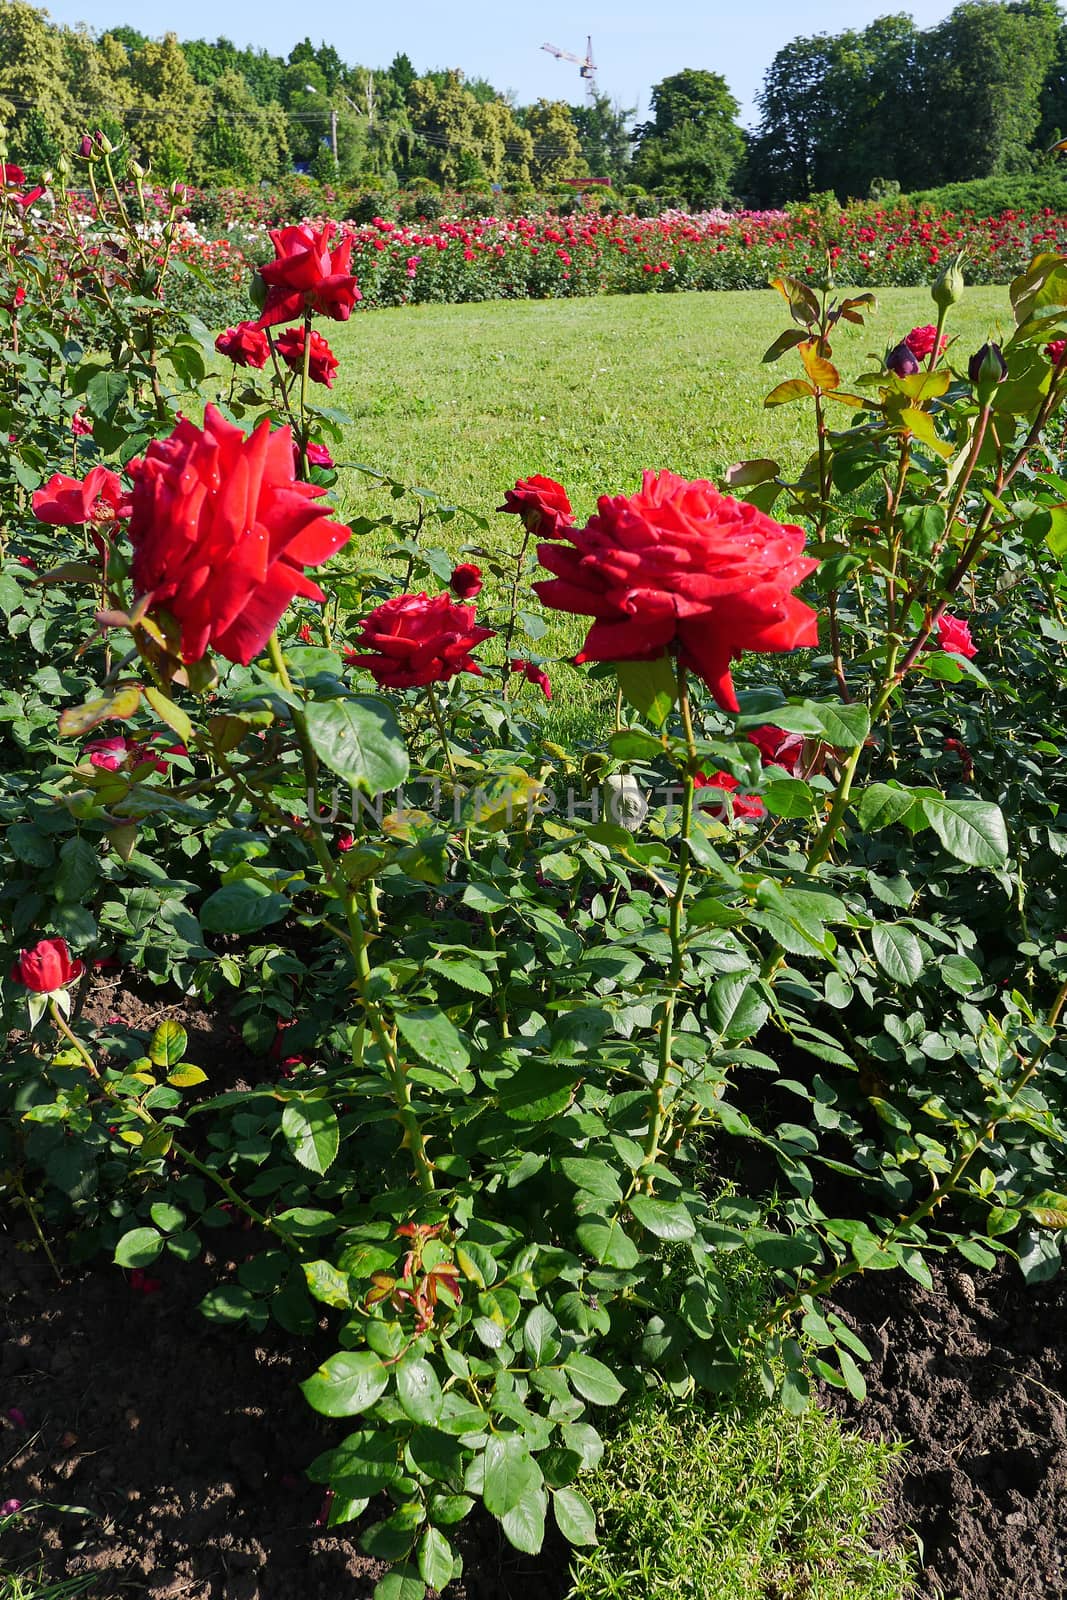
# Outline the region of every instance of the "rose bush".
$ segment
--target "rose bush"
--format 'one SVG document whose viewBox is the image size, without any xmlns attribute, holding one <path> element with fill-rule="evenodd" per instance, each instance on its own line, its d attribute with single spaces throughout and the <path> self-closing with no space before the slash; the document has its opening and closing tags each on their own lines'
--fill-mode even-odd
<svg viewBox="0 0 1067 1600">
<path fill-rule="evenodd" d="M 738 463 L 720 486 L 651 470 L 580 523 L 561 484 L 534 474 L 504 493 L 512 546 L 394 483 L 383 517 L 336 521 L 318 435 L 339 425 L 309 398 L 313 316 L 345 317 L 356 301 L 348 242 L 327 229 L 280 230 L 264 276 L 268 362 L 227 403 L 190 416 L 213 342 L 168 306 L 156 247 L 122 226 L 117 178 L 97 225 L 53 224 L 64 277 L 40 272 L 32 207 L 5 211 L 0 303 L 26 278 L 37 291 L 0 318 L 8 347 L 38 352 L 0 402 L 4 455 L 3 641 L 2 925 L 14 969 L 1 994 L 14 1045 L 0 1073 L 0 1164 L 41 1230 L 84 1256 L 103 1250 L 154 1293 L 238 1216 L 243 1246 L 203 1298 L 207 1318 L 307 1339 L 328 1317 L 337 1347 L 302 1383 L 307 1403 L 342 1428 L 307 1471 L 332 1490 L 327 1518 L 392 1567 L 377 1600 L 445 1588 L 459 1569 L 453 1529 L 479 1502 L 518 1550 L 539 1549 L 548 1517 L 576 1545 L 597 1538 L 581 1479 L 600 1459 L 599 1418 L 653 1387 L 726 1396 L 745 1378 L 796 1412 L 822 1381 L 862 1396 L 864 1345 L 826 1302 L 850 1273 L 898 1269 L 929 1285 L 931 1259 L 957 1253 L 978 1270 L 1011 1255 L 1032 1281 L 1058 1269 L 1067 1198 L 1058 1187 L 1067 1135 L 1064 777 L 1064 470 L 1057 434 L 1067 370 L 1045 350 L 1066 334 L 1067 258 L 1046 250 L 1011 285 L 1012 336 L 973 355 L 941 347 L 959 285 L 941 278 L 925 365 L 878 362 L 846 385 L 832 357 L 871 299 L 779 275 L 790 324 L 766 354 L 800 363 L 766 400 L 808 408 L 815 449 L 795 477 L 767 459 Z M 91 1027 L 78 1007 L 99 961 L 226 1015 L 256 1065 L 238 1079 L 225 1060 L 187 1061 L 184 1029 Z M 542 717 L 550 687 L 535 596 L 592 622 L 578 669 L 616 692 L 585 741 L 558 744 Z M 275 362 L 288 320 L 304 335 L 299 381 Z M 88 140 L 92 182 L 111 160 Z"/>
</svg>

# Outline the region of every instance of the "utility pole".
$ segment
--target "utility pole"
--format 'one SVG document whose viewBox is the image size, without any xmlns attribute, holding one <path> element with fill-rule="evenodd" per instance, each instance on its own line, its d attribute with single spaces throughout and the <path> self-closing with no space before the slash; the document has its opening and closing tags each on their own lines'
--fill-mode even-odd
<svg viewBox="0 0 1067 1600">
<path fill-rule="evenodd" d="M 331 124 L 331 132 L 330 132 L 332 155 L 335 168 L 338 166 L 338 141 L 337 136 L 338 114 L 335 108 L 331 108 L 330 114 Z"/>
</svg>

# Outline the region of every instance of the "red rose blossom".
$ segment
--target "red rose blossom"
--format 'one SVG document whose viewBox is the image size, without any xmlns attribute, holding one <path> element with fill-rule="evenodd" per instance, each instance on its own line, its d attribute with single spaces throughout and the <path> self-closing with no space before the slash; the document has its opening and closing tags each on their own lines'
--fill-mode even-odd
<svg viewBox="0 0 1067 1600">
<path fill-rule="evenodd" d="M 519 514 L 528 530 L 538 537 L 552 539 L 564 536 L 562 530 L 574 525 L 573 512 L 565 489 L 556 481 L 540 474 L 516 482 L 514 489 L 506 491 L 504 504 L 497 511 Z"/>
<path fill-rule="evenodd" d="M 102 466 L 95 466 L 82 481 L 57 472 L 43 487 L 33 492 L 32 507 L 36 519 L 49 525 L 75 527 L 90 523 L 111 522 L 129 517 L 131 509 L 130 498 L 117 474 Z"/>
<path fill-rule="evenodd" d="M 308 441 L 306 453 L 309 466 L 317 466 L 332 470 L 335 464 L 328 448 L 324 444 Z M 299 472 L 300 468 L 301 456 L 299 444 L 294 440 L 293 447 L 294 471 Z"/>
<path fill-rule="evenodd" d="M 481 568 L 471 563 L 461 563 L 454 568 L 450 580 L 450 589 L 462 600 L 474 599 L 480 593 L 483 586 Z"/>
<path fill-rule="evenodd" d="M 29 208 L 44 192 L 44 187 L 39 185 L 24 191 L 18 188 L 26 182 L 26 176 L 22 168 L 14 164 L 0 161 L 0 187 L 6 191 L 6 199 L 23 208 Z"/>
<path fill-rule="evenodd" d="M 62 989 L 82 975 L 83 963 L 79 960 L 72 961 L 66 941 L 61 938 L 41 939 L 31 950 L 21 950 L 11 972 L 12 978 L 33 992 L 48 994 Z"/>
<path fill-rule="evenodd" d="M 287 426 L 272 432 L 265 418 L 248 438 L 209 404 L 202 429 L 183 418 L 168 438 L 151 442 L 135 480 L 129 536 L 135 550 L 131 572 L 136 597 L 148 596 L 150 606 L 168 610 L 181 625 L 181 651 L 184 662 L 199 661 L 209 646 L 228 659 L 246 666 L 261 650 L 294 595 L 323 602 L 325 595 L 302 569 L 323 563 L 350 538 L 350 529 L 330 520 L 319 500 L 324 490 L 295 480 L 291 431 Z"/>
<path fill-rule="evenodd" d="M 335 223 L 328 222 L 319 230 L 306 223 L 269 231 L 276 250 L 276 259 L 260 268 L 267 292 L 259 322 L 261 328 L 301 319 L 307 311 L 318 312 L 335 320 L 348 320 L 354 304 L 362 298 L 355 277 L 348 272 L 353 240 L 347 232 L 335 249 L 330 246 L 338 230 Z"/>
<path fill-rule="evenodd" d="M 944 612 L 937 618 L 938 644 L 941 650 L 947 653 L 960 655 L 970 660 L 977 654 L 967 621 Z"/>
<path fill-rule="evenodd" d="M 444 591 L 430 598 L 424 593 L 398 596 L 380 605 L 363 621 L 357 647 L 345 652 L 348 663 L 367 667 L 381 687 L 410 688 L 444 681 L 465 670 L 480 676 L 481 669 L 470 653 L 484 640 L 494 636 L 494 630 L 475 625 L 475 608 L 454 604 Z"/>
<path fill-rule="evenodd" d="M 91 436 L 93 431 L 93 424 L 79 409 L 71 415 L 70 422 L 71 433 L 75 437 L 82 437 Z"/>
<path fill-rule="evenodd" d="M 905 337 L 904 342 L 917 359 L 921 361 L 929 356 L 933 350 L 937 332 L 936 326 L 931 324 L 914 327 Z M 942 335 L 938 351 L 939 355 L 944 352 L 948 342 L 947 336 Z"/>
<path fill-rule="evenodd" d="M 170 764 L 164 757 L 189 754 L 184 744 L 178 744 L 165 747 L 162 751 L 152 748 L 150 743 L 138 741 L 129 737 L 118 736 L 88 742 L 83 748 L 82 755 L 87 755 L 92 766 L 109 771 L 131 770 L 146 763 L 150 764 L 155 771 L 166 774 Z"/>
<path fill-rule="evenodd" d="M 720 802 L 731 817 L 755 819 L 765 815 L 765 805 L 758 796 L 738 794 L 739 781 L 726 772 L 721 771 L 709 777 L 701 773 L 695 774 L 694 785 L 697 790 L 719 790 L 730 799 Z M 703 799 L 699 803 L 707 810 L 708 802 Z"/>
<path fill-rule="evenodd" d="M 331 388 L 339 363 L 325 338 L 312 329 L 309 365 L 309 380 Z M 286 329 L 276 340 L 276 348 L 279 355 L 292 370 L 302 373 L 305 347 L 305 327 L 301 326 Z"/>
<path fill-rule="evenodd" d="M 1067 339 L 1060 339 L 1049 342 L 1044 348 L 1044 353 L 1055 368 L 1063 365 L 1067 349 Z"/>
<path fill-rule="evenodd" d="M 816 613 L 790 591 L 819 564 L 802 554 L 805 535 L 799 527 L 779 524 L 753 505 L 724 496 L 708 481 L 689 482 L 672 473 L 645 471 L 641 490 L 633 496 L 600 497 L 597 512 L 584 528 L 564 531 L 568 544 L 541 544 L 538 559 L 555 577 L 533 585 L 546 606 L 595 618 L 577 660 L 655 660 L 677 643 L 681 661 L 704 680 L 722 709 L 738 710 L 729 666 L 743 651 L 780 652 L 818 643 Z"/>
<path fill-rule="evenodd" d="M 216 338 L 215 347 L 218 352 L 229 359 L 238 367 L 264 369 L 270 357 L 270 348 L 266 334 L 255 322 L 245 321 L 232 328 L 227 329 Z"/>
<path fill-rule="evenodd" d="M 551 700 L 552 696 L 551 682 L 547 673 L 539 666 L 527 659 L 512 659 L 510 663 L 510 669 L 512 673 L 521 672 L 527 681 L 540 688 L 547 700 Z"/>
<path fill-rule="evenodd" d="M 805 740 L 803 734 L 789 733 L 773 725 L 764 725 L 748 732 L 747 737 L 759 750 L 762 765 L 777 765 L 794 776 L 801 765 Z"/>
</svg>

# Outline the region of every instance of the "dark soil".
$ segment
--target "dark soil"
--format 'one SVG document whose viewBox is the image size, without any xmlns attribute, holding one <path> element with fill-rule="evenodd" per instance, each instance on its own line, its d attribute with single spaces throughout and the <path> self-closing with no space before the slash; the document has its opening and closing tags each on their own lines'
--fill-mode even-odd
<svg viewBox="0 0 1067 1600">
<path fill-rule="evenodd" d="M 226 1259 L 157 1270 L 163 1287 L 149 1295 L 133 1288 L 130 1274 L 102 1264 L 55 1279 L 45 1260 L 0 1234 L 0 1501 L 45 1502 L 45 1508 L 22 1520 L 0 1555 L 0 1575 L 43 1558 L 46 1579 L 93 1573 L 92 1600 L 131 1595 L 156 1600 L 368 1600 L 384 1568 L 361 1553 L 355 1538 L 317 1526 L 324 1495 L 302 1475 L 313 1457 L 342 1437 L 341 1426 L 315 1417 L 296 1386 L 333 1347 L 325 1338 L 305 1343 L 282 1333 L 221 1330 L 204 1320 L 196 1305 Z M 561 1600 L 567 1589 L 565 1553 L 551 1542 L 537 1561 L 514 1552 L 488 1518 L 457 1530 L 465 1561 L 464 1579 L 449 1587 L 447 1600 Z M 242 1233 L 220 1236 L 240 1260 Z M 58 1505 L 85 1508 L 86 1514 L 58 1512 Z"/>
<path fill-rule="evenodd" d="M 869 1346 L 875 1359 L 865 1370 L 869 1396 L 863 1405 L 836 1395 L 827 1401 L 869 1437 L 909 1440 L 886 1534 L 892 1543 L 917 1533 L 925 1560 L 920 1593 L 930 1600 L 1057 1600 L 1067 1596 L 1067 1280 L 1028 1289 L 1013 1263 L 988 1274 L 948 1265 L 936 1270 L 932 1293 L 900 1274 L 873 1274 L 838 1291 L 838 1309 Z"/>
<path fill-rule="evenodd" d="M 343 1426 L 316 1417 L 296 1387 L 335 1346 L 326 1330 L 304 1341 L 271 1326 L 259 1335 L 209 1324 L 196 1308 L 208 1287 L 231 1275 L 251 1244 L 239 1228 L 211 1235 L 208 1255 L 193 1265 L 154 1265 L 159 1290 L 145 1294 L 133 1275 L 101 1262 L 55 1276 L 19 1220 L 0 1230 L 0 1498 L 44 1505 L 17 1523 L 0 1554 L 0 1576 L 40 1561 L 45 1582 L 91 1573 L 90 1600 L 369 1600 L 382 1567 L 359 1551 L 359 1529 L 326 1530 L 321 1492 L 303 1476 L 308 1462 L 343 1435 Z M 837 1307 L 873 1351 L 864 1405 L 828 1390 L 825 1402 L 869 1436 L 910 1441 L 878 1539 L 922 1543 L 921 1600 L 1067 1600 L 1067 1280 L 1028 1290 L 1013 1264 L 990 1274 L 936 1264 L 933 1292 L 898 1273 L 858 1278 L 838 1292 Z M 568 1588 L 566 1550 L 557 1538 L 536 1560 L 516 1554 L 490 1519 L 472 1517 L 456 1531 L 466 1570 L 447 1600 L 563 1600 Z M 139 1031 L 175 1016 L 190 1032 L 190 1056 L 235 1084 L 275 1076 L 278 1066 L 250 1055 L 226 1019 L 96 980 L 85 1018 L 107 1026 L 115 1016 Z"/>
</svg>

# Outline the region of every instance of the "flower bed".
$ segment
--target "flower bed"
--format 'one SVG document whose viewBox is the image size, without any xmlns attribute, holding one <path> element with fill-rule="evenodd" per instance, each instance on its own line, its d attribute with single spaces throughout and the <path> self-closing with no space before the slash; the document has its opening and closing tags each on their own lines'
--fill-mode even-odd
<svg viewBox="0 0 1067 1600">
<path fill-rule="evenodd" d="M 333 500 L 338 413 L 315 399 L 338 367 L 325 334 L 375 291 L 375 262 L 412 245 L 389 224 L 355 235 L 332 223 L 283 226 L 249 287 L 258 314 L 212 339 L 167 293 L 184 234 L 178 194 L 155 220 L 135 167 L 133 219 L 109 150 L 85 139 L 97 223 L 63 204 L 41 225 L 25 174 L 0 170 L 1 320 L 13 383 L 0 394 L 5 785 L 1 791 L 4 1024 L 19 1034 L 0 1081 L 2 1170 L 42 1252 L 104 1253 L 146 1294 L 162 1269 L 203 1261 L 203 1314 L 216 1324 L 322 1342 L 299 1387 L 309 1407 L 339 1427 L 308 1469 L 331 1529 L 360 1521 L 361 1550 L 389 1567 L 375 1600 L 414 1600 L 460 1576 L 459 1526 L 478 1504 L 518 1552 L 539 1552 L 550 1526 L 579 1549 L 598 1539 L 585 1482 L 602 1458 L 604 1422 L 650 1389 L 724 1396 L 753 1387 L 798 1416 L 824 1383 L 862 1399 L 868 1348 L 830 1299 L 845 1281 L 877 1269 L 932 1284 L 932 1261 L 1017 1262 L 1030 1284 L 1056 1272 L 1065 1223 L 1067 945 L 1062 938 L 1067 513 L 1058 419 L 1067 393 L 1067 257 L 1044 249 L 1011 284 L 1011 337 L 960 356 L 944 340 L 965 283 L 956 259 L 934 277 L 932 322 L 900 333 L 885 361 L 845 361 L 873 296 L 778 272 L 786 324 L 763 359 L 792 363 L 764 400 L 808 417 L 813 451 L 796 478 L 771 459 L 740 460 L 719 484 L 648 466 L 639 485 L 608 485 L 582 525 L 563 485 L 537 472 L 502 490 L 505 538 L 449 556 L 433 539 L 453 513 L 394 484 L 389 513 L 342 523 Z M 517 222 L 506 237 L 457 223 L 433 232 L 438 269 L 505 274 L 510 252 L 570 276 L 640 239 L 643 270 L 672 229 L 681 255 L 735 225 L 675 218 L 613 236 L 592 224 Z M 148 1030 L 82 1013 L 95 974 L 109 963 L 226 1014 L 261 1069 L 232 1080 L 171 1015 Z M 566 748 L 546 736 L 542 714 L 557 665 L 543 645 L 551 614 L 581 617 L 586 637 L 572 665 L 605 687 L 601 724 Z M 201 405 L 199 388 L 215 349 L 233 364 L 226 404 Z M 248 1236 L 245 1260 L 220 1267 L 210 1239 L 238 1222 Z"/>
</svg>

